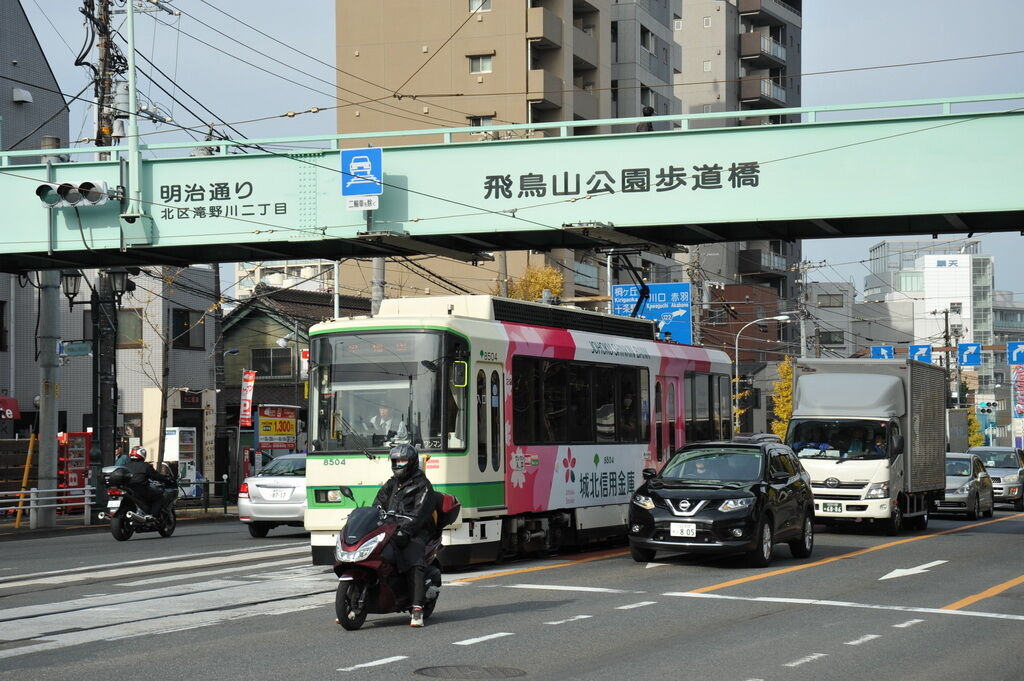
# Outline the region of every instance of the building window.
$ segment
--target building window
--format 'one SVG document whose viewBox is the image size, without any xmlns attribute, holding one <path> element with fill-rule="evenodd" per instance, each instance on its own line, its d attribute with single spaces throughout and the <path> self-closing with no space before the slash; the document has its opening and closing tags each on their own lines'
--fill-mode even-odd
<svg viewBox="0 0 1024 681">
<path fill-rule="evenodd" d="M 679 18 L 673 18 L 673 31 L 681 31 L 683 27 L 683 20 Z"/>
<path fill-rule="evenodd" d="M 818 294 L 817 299 L 817 306 L 821 308 L 835 308 L 843 306 L 843 294 Z"/>
<path fill-rule="evenodd" d="M 962 302 L 951 302 L 949 305 L 949 312 L 953 314 L 962 314 Z"/>
<path fill-rule="evenodd" d="M 710 72 L 712 69 L 712 64 L 711 60 L 704 60 L 703 63 L 703 71 L 706 72 Z"/>
<path fill-rule="evenodd" d="M 469 120 L 469 125 L 475 127 L 482 127 L 489 126 L 493 125 L 494 116 L 470 116 L 468 120 Z"/>
<path fill-rule="evenodd" d="M 923 272 L 899 272 L 899 291 L 923 291 Z"/>
<path fill-rule="evenodd" d="M 844 333 L 841 331 L 829 331 L 819 330 L 818 335 L 819 343 L 822 345 L 842 345 L 845 343 L 844 338 Z"/>
<path fill-rule="evenodd" d="M 469 12 L 486 11 L 491 11 L 491 0 L 469 0 Z"/>
<path fill-rule="evenodd" d="M 476 74 L 479 73 L 490 73 L 492 70 L 492 55 L 477 55 L 469 57 L 470 67 L 470 73 Z"/>
<path fill-rule="evenodd" d="M 653 91 L 648 86 L 641 85 L 640 90 L 640 102 L 641 106 L 653 106 L 653 99 L 654 101 Z"/>
<path fill-rule="evenodd" d="M 278 378 L 290 378 L 292 374 L 292 347 L 284 348 L 251 348 L 251 368 L 257 372 L 257 378 L 271 379 Z"/>
<path fill-rule="evenodd" d="M 205 346 L 205 336 L 204 313 L 175 307 L 172 311 L 171 342 L 174 349 L 203 350 Z"/>
<path fill-rule="evenodd" d="M 136 349 L 144 347 L 143 340 L 143 334 L 142 313 L 141 309 L 120 309 L 118 312 L 118 321 L 117 340 L 116 347 L 119 349 Z"/>
<path fill-rule="evenodd" d="M 711 18 L 710 16 L 707 16 L 703 17 L 703 27 L 706 28 L 710 28 L 711 26 Z"/>
<path fill-rule="evenodd" d="M 640 46 L 652 54 L 654 51 L 654 37 L 651 31 L 641 25 L 640 30 Z"/>
</svg>

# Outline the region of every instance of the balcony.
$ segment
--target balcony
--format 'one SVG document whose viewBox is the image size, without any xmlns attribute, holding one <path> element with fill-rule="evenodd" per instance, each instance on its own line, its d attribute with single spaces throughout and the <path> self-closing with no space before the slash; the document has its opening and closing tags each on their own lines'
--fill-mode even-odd
<svg viewBox="0 0 1024 681">
<path fill-rule="evenodd" d="M 740 34 L 740 57 L 746 64 L 761 68 L 776 68 L 784 66 L 786 61 L 786 47 L 766 34 L 754 32 Z"/>
<path fill-rule="evenodd" d="M 786 89 L 767 78 L 745 78 L 741 80 L 740 97 L 742 102 L 749 105 L 753 108 L 780 107 L 786 107 Z"/>
<path fill-rule="evenodd" d="M 527 40 L 535 47 L 539 49 L 559 49 L 562 45 L 562 33 L 563 23 L 560 17 L 546 8 L 540 7 L 532 7 L 527 10 Z"/>
<path fill-rule="evenodd" d="M 593 120 L 599 118 L 599 106 L 597 97 L 590 89 L 583 89 L 574 87 L 573 113 L 575 118 L 582 119 Z"/>
<path fill-rule="evenodd" d="M 598 68 L 599 62 L 599 55 L 598 42 L 593 33 L 593 28 L 588 26 L 586 31 L 574 26 L 573 29 L 573 61 L 575 70 L 590 69 L 594 69 Z"/>
<path fill-rule="evenodd" d="M 746 17 L 752 20 L 755 25 L 777 25 L 792 24 L 800 27 L 802 20 L 800 10 L 793 6 L 781 0 L 739 0 L 739 13 L 741 17 Z"/>
<path fill-rule="evenodd" d="M 759 278 L 769 278 L 773 279 L 784 277 L 787 271 L 786 259 L 782 256 L 772 252 L 759 249 L 749 249 L 738 251 L 738 274 Z"/>
<path fill-rule="evenodd" d="M 533 69 L 528 72 L 528 91 L 527 98 L 529 102 L 539 109 L 557 109 L 562 107 L 563 95 L 563 81 L 548 70 L 540 69 Z"/>
</svg>

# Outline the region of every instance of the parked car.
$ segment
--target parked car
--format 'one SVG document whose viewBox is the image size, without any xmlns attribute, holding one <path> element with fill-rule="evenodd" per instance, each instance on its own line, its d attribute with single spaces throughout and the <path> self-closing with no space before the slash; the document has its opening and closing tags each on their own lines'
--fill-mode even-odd
<svg viewBox="0 0 1024 681">
<path fill-rule="evenodd" d="M 745 552 L 752 566 L 763 567 L 771 563 L 774 543 L 787 542 L 794 557 L 805 558 L 812 553 L 814 538 L 814 508 L 809 476 L 791 449 L 770 437 L 750 436 L 727 441 L 695 443 L 679 449 L 659 472 L 647 468 L 643 473 L 645 481 L 635 493 L 629 506 L 629 542 L 633 560 L 640 562 L 651 561 L 658 551 L 714 553 Z"/>
<path fill-rule="evenodd" d="M 993 482 L 980 456 L 974 453 L 947 453 L 945 458 L 946 476 L 945 500 L 934 500 L 934 513 L 966 513 L 968 520 L 976 520 L 979 516 L 992 517 L 994 510 Z"/>
<path fill-rule="evenodd" d="M 251 536 L 255 538 L 266 537 L 270 529 L 280 525 L 303 527 L 306 507 L 306 454 L 285 454 L 274 458 L 255 476 L 246 478 L 239 489 L 238 508 L 240 520 L 247 524 Z"/>
<path fill-rule="evenodd" d="M 982 460 L 991 477 L 996 503 L 1012 504 L 1015 511 L 1024 511 L 1024 457 L 1019 449 L 1012 447 L 988 446 L 978 446 L 967 449 L 969 453 L 977 454 Z"/>
</svg>

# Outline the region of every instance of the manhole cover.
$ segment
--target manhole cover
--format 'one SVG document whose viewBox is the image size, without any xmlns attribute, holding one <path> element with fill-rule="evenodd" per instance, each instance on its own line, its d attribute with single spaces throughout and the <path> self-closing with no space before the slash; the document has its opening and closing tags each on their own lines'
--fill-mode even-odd
<svg viewBox="0 0 1024 681">
<path fill-rule="evenodd" d="M 521 677 L 526 675 L 525 671 L 520 669 L 503 667 L 488 667 L 472 665 L 453 665 L 422 668 L 415 670 L 415 674 L 426 677 L 450 679 L 499 679 Z"/>
</svg>

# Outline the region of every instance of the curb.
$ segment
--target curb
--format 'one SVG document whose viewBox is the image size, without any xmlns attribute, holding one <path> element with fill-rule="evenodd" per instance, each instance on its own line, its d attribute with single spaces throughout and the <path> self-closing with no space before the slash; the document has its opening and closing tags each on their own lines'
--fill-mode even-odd
<svg viewBox="0 0 1024 681">
<path fill-rule="evenodd" d="M 27 520 L 24 527 L 15 529 L 12 523 L 0 524 L 0 542 L 13 541 L 28 539 L 57 537 L 73 533 L 78 534 L 91 534 L 103 532 L 109 532 L 109 522 L 97 520 L 88 526 L 80 522 L 49 528 L 32 529 L 27 527 Z M 177 521 L 179 525 L 183 523 L 211 523 L 233 521 L 238 521 L 238 513 L 207 512 L 199 514 L 183 514 L 178 516 Z"/>
</svg>

